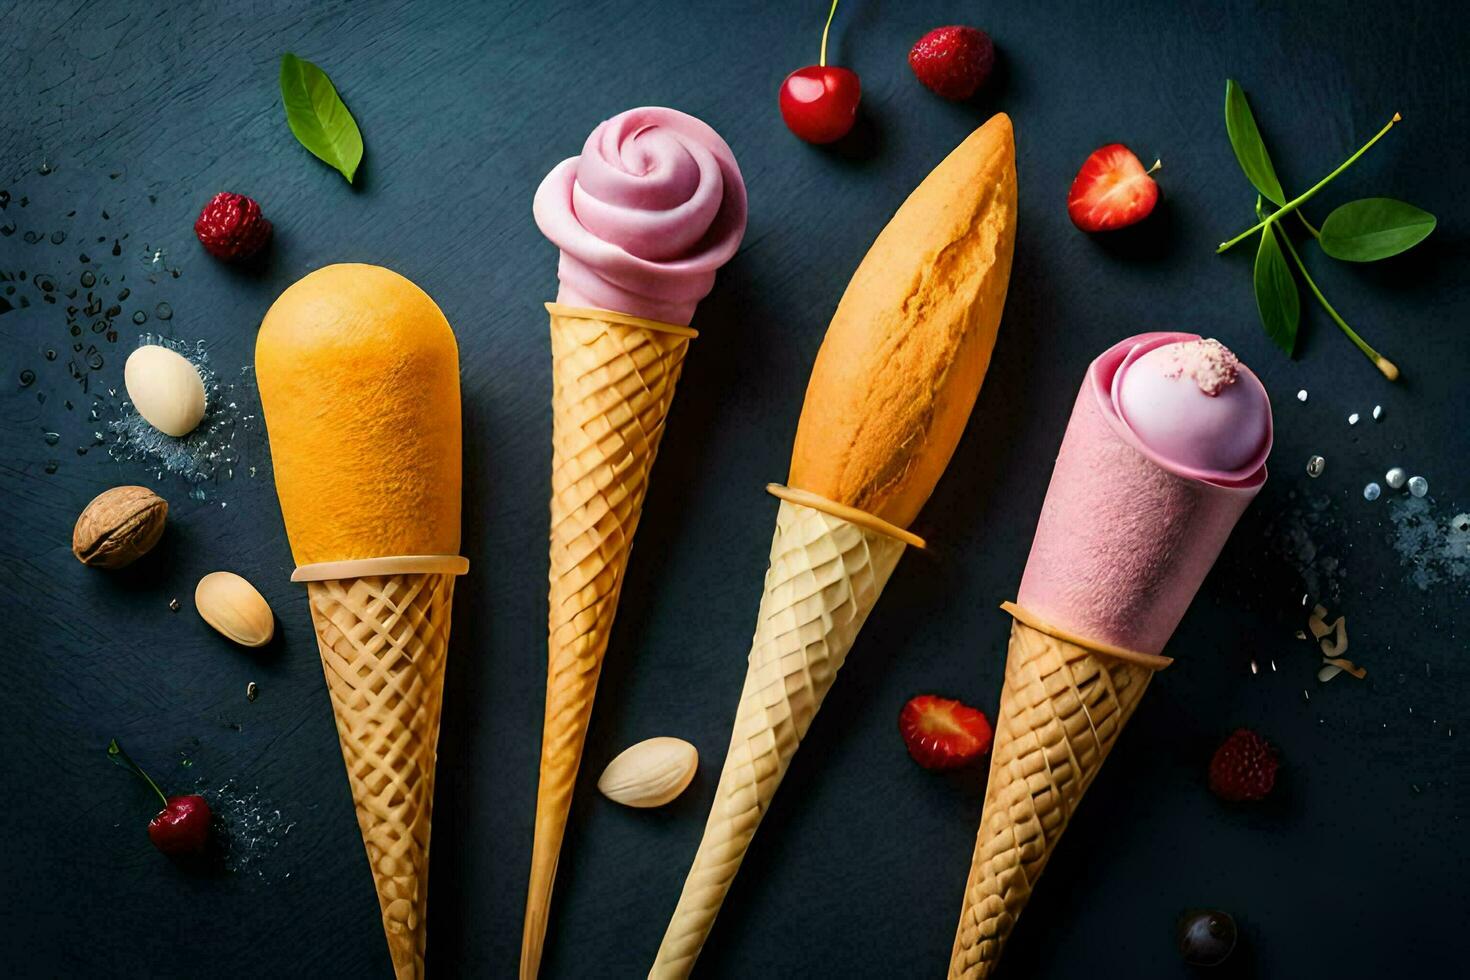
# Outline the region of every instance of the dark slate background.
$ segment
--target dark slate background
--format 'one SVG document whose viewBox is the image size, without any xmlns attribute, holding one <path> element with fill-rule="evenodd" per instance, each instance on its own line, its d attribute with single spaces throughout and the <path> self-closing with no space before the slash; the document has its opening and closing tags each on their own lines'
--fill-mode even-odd
<svg viewBox="0 0 1470 980">
<path fill-rule="evenodd" d="M 1365 977 L 1453 971 L 1466 915 L 1464 577 L 1421 588 L 1392 542 L 1394 498 L 1366 504 L 1360 488 L 1395 462 L 1427 476 L 1438 521 L 1470 508 L 1465 167 L 1468 25 L 1447 3 L 845 3 L 833 32 L 833 60 L 861 72 L 865 115 L 857 136 L 832 150 L 802 145 L 781 126 L 774 94 L 783 75 L 816 57 L 822 3 L 61 4 L 0 2 L 0 184 L 12 197 L 0 218 L 0 269 L 33 305 L 0 315 L 0 596 L 8 629 L 0 704 L 4 805 L 0 918 L 9 975 L 388 975 L 388 961 L 301 588 L 294 585 L 262 433 L 245 436 L 241 466 L 195 501 L 182 481 L 91 449 L 90 405 L 114 412 L 135 309 L 172 304 L 171 335 L 204 342 L 228 377 L 250 362 L 257 323 L 275 296 L 301 275 L 331 261 L 381 262 L 419 282 L 447 312 L 461 342 L 466 440 L 464 550 L 474 565 L 459 587 L 438 771 L 428 961 L 436 976 L 514 974 L 529 853 L 543 691 L 550 378 L 543 302 L 554 295 L 555 251 L 536 232 L 529 209 L 538 179 L 601 119 L 639 103 L 670 104 L 705 118 L 730 141 L 748 180 L 752 214 L 744 246 L 706 302 L 647 505 L 607 663 L 559 878 L 545 975 L 639 977 L 651 961 L 703 826 L 740 685 L 776 507 L 761 487 L 782 477 L 810 366 L 841 289 L 890 213 L 939 159 L 994 110 L 1016 121 L 1021 217 L 1010 296 L 991 372 L 952 466 L 916 525 L 935 547 L 904 559 L 787 777 L 698 965 L 705 976 L 942 976 L 982 799 L 983 772 L 931 775 L 909 762 L 894 723 L 906 698 L 932 690 L 995 710 L 1008 626 L 996 603 L 1013 596 L 1072 399 L 1088 360 L 1122 335 L 1178 327 L 1225 339 L 1261 374 L 1278 408 L 1273 473 L 1172 642 L 1177 665 L 1158 679 L 1062 846 L 1008 949 L 1007 976 L 1185 976 L 1170 939 L 1180 909 L 1209 904 L 1234 911 L 1245 933 L 1238 975 Z M 1399 385 L 1385 382 L 1307 299 L 1298 359 L 1272 350 L 1255 321 L 1248 247 L 1218 258 L 1213 244 L 1251 223 L 1252 192 L 1234 165 L 1220 114 L 1226 77 L 1246 86 L 1287 188 L 1304 189 L 1401 111 L 1401 125 L 1308 209 L 1316 220 L 1351 197 L 1392 194 L 1438 213 L 1440 229 L 1409 257 L 1366 269 L 1333 263 L 1308 244 L 1308 262 L 1343 313 L 1404 370 Z M 177 869 L 148 845 L 149 793 L 103 756 L 112 735 L 175 791 L 202 783 L 236 822 L 280 811 L 274 847 L 234 873 Z M 1068 183 L 1089 150 L 1117 139 L 1163 164 L 1163 204 L 1145 227 L 1110 240 L 1078 234 L 1063 211 Z M 96 492 L 131 481 L 153 485 L 173 506 L 159 557 L 122 576 L 82 568 L 67 547 L 74 517 Z M 278 99 L 277 62 L 288 49 L 325 67 L 361 124 L 368 150 L 356 188 L 310 157 L 289 135 Z M 626 744 L 662 733 L 689 738 L 702 752 L 701 772 L 685 797 L 658 813 L 623 810 L 595 794 L 596 774 Z M 997 77 L 972 104 L 944 104 L 915 82 L 906 50 L 929 27 L 959 21 L 989 29 L 1002 52 Z M 36 273 L 73 285 L 85 268 L 134 287 L 85 397 L 69 375 L 64 311 L 40 301 Z M 217 567 L 243 572 L 275 606 L 282 640 L 261 654 L 228 645 L 193 613 L 193 583 Z M 1235 725 L 1255 726 L 1280 746 L 1285 766 L 1275 798 L 1253 809 L 1222 806 L 1203 785 L 1209 751 Z M 198 207 L 222 188 L 257 197 L 277 229 L 263 269 L 228 269 L 201 252 L 190 231 Z M 1317 683 L 1311 646 L 1294 639 L 1304 571 L 1349 629 L 1368 680 Z M 180 272 L 147 279 L 145 244 Z M 1303 474 L 1310 453 L 1329 460 L 1320 481 Z"/>
</svg>

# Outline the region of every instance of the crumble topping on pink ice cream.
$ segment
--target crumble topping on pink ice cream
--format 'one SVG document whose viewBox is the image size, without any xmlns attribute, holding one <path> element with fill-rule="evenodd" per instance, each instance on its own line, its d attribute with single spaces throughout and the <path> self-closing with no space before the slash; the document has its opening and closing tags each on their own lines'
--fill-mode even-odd
<svg viewBox="0 0 1470 980">
<path fill-rule="evenodd" d="M 1178 344 L 1170 348 L 1170 365 L 1166 370 L 1164 376 L 1171 379 L 1187 376 L 1193 379 L 1204 394 L 1211 397 L 1217 397 L 1225 387 L 1235 383 L 1240 363 L 1237 356 L 1216 339 L 1206 338 L 1195 341 Z"/>
</svg>

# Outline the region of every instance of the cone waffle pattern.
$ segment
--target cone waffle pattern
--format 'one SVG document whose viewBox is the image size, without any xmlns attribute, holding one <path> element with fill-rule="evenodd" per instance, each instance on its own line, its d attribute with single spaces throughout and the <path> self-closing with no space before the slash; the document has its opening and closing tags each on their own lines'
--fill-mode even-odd
<svg viewBox="0 0 1470 980">
<path fill-rule="evenodd" d="M 598 680 L 648 482 L 690 338 L 616 322 L 551 315 L 554 376 L 548 679 L 534 846 L 523 936 L 521 976 L 534 977 L 539 966 L 553 882 Z"/>
<path fill-rule="evenodd" d="M 308 583 L 309 601 L 358 821 L 371 866 L 395 974 L 399 979 L 423 977 L 431 810 L 454 577 L 446 574 L 403 574 Z"/>
<path fill-rule="evenodd" d="M 1134 663 L 1102 655 L 1013 621 L 984 808 L 949 970 L 951 979 L 989 977 L 999 960 L 1003 946 L 1081 798 L 1096 775 L 1147 687 L 1153 671 Z"/>
<path fill-rule="evenodd" d="M 822 512 L 782 500 L 747 673 L 726 759 L 705 832 L 650 977 L 683 977 L 689 974 L 760 822 L 796 750 L 905 547 L 904 543 Z"/>
</svg>

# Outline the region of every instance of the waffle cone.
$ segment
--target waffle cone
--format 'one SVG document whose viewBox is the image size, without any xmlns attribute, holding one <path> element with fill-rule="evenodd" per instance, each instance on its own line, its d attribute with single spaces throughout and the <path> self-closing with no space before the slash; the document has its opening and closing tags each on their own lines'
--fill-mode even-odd
<svg viewBox="0 0 1470 980">
<path fill-rule="evenodd" d="M 600 672 L 650 476 L 692 331 L 599 311 L 555 307 L 550 311 L 553 361 L 553 453 L 551 499 L 548 677 L 533 853 L 524 924 L 520 976 L 531 979 L 539 970 L 554 879 Z"/>
<path fill-rule="evenodd" d="M 904 542 L 813 508 L 782 499 L 745 680 L 733 728 L 732 737 L 702 840 L 649 977 L 685 977 L 690 973 L 761 820 L 791 760 L 904 549 Z"/>
<path fill-rule="evenodd" d="M 951 980 L 989 977 L 999 960 L 1004 944 L 1073 813 L 1139 702 L 1153 672 L 1150 667 L 1097 652 L 1059 638 L 1017 620 L 1013 623 L 983 812 L 948 974 Z"/>
<path fill-rule="evenodd" d="M 453 574 L 406 573 L 391 575 L 308 582 L 309 602 L 359 825 L 370 862 L 395 975 L 400 979 L 423 977 L 432 799 L 454 581 Z"/>
</svg>

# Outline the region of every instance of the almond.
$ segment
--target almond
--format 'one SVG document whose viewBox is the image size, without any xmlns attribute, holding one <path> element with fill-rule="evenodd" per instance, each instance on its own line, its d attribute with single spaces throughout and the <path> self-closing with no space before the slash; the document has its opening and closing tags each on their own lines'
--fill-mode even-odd
<svg viewBox="0 0 1470 980">
<path fill-rule="evenodd" d="M 143 486 L 121 486 L 104 492 L 92 500 L 80 515 L 74 527 L 72 549 L 79 561 L 88 566 L 115 569 L 127 566 L 148 552 L 156 545 L 164 530 L 168 508 L 167 502 Z"/>
<path fill-rule="evenodd" d="M 680 795 L 692 780 L 698 766 L 698 752 L 693 745 L 681 739 L 670 737 L 656 737 L 638 743 L 626 749 L 610 762 L 599 779 L 597 788 L 611 800 L 631 807 L 646 808 L 664 805 Z"/>
<path fill-rule="evenodd" d="M 197 585 L 195 595 L 196 609 L 205 622 L 233 642 L 249 647 L 259 647 L 269 643 L 274 634 L 274 616 L 267 602 L 248 580 L 232 572 L 218 571 L 204 576 Z"/>
<path fill-rule="evenodd" d="M 206 393 L 203 380 L 196 366 L 177 351 L 158 345 L 150 345 L 136 348 L 124 364 L 124 383 L 129 397 L 141 417 L 159 431 L 176 438 L 186 436 L 198 426 L 206 411 Z"/>
</svg>

